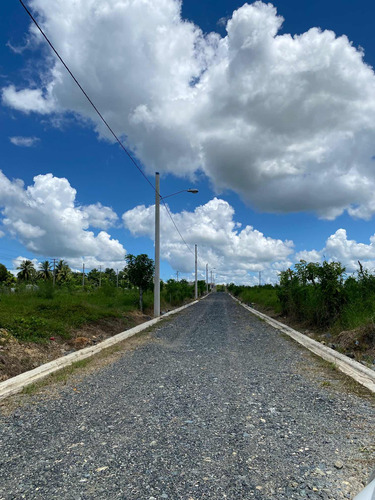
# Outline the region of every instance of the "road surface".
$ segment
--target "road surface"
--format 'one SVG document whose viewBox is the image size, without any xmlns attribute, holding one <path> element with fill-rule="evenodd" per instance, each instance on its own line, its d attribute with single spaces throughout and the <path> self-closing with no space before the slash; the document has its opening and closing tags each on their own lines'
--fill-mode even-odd
<svg viewBox="0 0 375 500">
<path fill-rule="evenodd" d="M 53 391 L 26 397 L 26 403 L 0 418 L 0 499 L 113 499 L 277 499 L 331 499 L 352 498 L 362 488 L 373 462 L 375 422 L 374 400 L 347 389 L 345 379 L 295 343 L 252 315 L 224 293 L 215 293 L 174 317 L 158 324 L 137 349 L 126 351 L 111 364 L 91 372 L 78 382 L 73 380 Z"/>
</svg>

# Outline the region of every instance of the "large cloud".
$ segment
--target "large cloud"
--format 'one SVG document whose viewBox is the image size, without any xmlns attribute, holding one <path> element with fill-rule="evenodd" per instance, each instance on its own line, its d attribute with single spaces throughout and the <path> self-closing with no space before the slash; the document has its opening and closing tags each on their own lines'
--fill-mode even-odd
<svg viewBox="0 0 375 500">
<path fill-rule="evenodd" d="M 149 170 L 169 171 L 177 175 L 191 175 L 200 168 L 204 171 L 217 189 L 232 189 L 255 206 L 265 211 L 284 212 L 310 210 L 325 218 L 334 218 L 345 210 L 355 217 L 370 218 L 375 211 L 374 191 L 375 187 L 374 151 L 375 129 L 375 79 L 373 71 L 363 62 L 363 52 L 355 48 L 345 36 L 336 37 L 334 33 L 313 28 L 300 35 L 277 35 L 283 20 L 272 5 L 259 2 L 245 5 L 233 13 L 227 24 L 227 36 L 223 38 L 216 34 L 204 35 L 198 27 L 181 19 L 180 4 L 177 0 L 72 0 L 33 0 L 29 3 L 38 15 L 44 29 L 117 133 L 123 136 Z M 47 57 L 43 88 L 17 89 L 11 85 L 2 90 L 3 103 L 24 112 L 34 111 L 42 114 L 70 110 L 93 120 L 100 136 L 108 137 L 106 131 L 59 62 Z"/>
<path fill-rule="evenodd" d="M 25 188 L 21 180 L 9 180 L 0 170 L 0 204 L 3 228 L 10 234 L 15 237 L 30 251 L 37 255 L 62 258 L 66 259 L 76 267 L 80 267 L 83 258 L 87 263 L 87 267 L 94 267 L 100 263 L 114 267 L 123 265 L 126 251 L 120 243 L 103 230 L 96 234 L 88 228 L 92 227 L 106 229 L 116 222 L 117 217 L 111 208 L 103 206 L 99 203 L 94 205 L 80 206 L 76 205 L 76 190 L 72 188 L 67 179 L 55 177 L 51 174 L 39 175 L 34 178 L 34 184 Z"/>
<path fill-rule="evenodd" d="M 347 272 L 354 272 L 359 270 L 358 259 L 364 267 L 374 272 L 375 268 L 375 234 L 369 238 L 369 244 L 359 243 L 354 240 L 348 239 L 346 229 L 339 229 L 327 239 L 325 246 L 322 250 L 303 251 L 296 254 L 296 260 L 302 259 L 308 262 L 317 262 L 324 259 L 328 260 L 341 262 L 346 268 Z"/>
<path fill-rule="evenodd" d="M 241 229 L 241 224 L 234 222 L 234 210 L 226 201 L 215 198 L 202 206 L 198 206 L 193 212 L 184 211 L 173 215 L 175 222 L 191 250 L 191 252 L 181 240 L 165 208 L 161 206 L 161 255 L 163 259 L 169 262 L 174 269 L 186 273 L 191 273 L 194 269 L 194 244 L 198 245 L 200 275 L 204 275 L 206 262 L 210 268 L 214 268 L 219 280 L 226 282 L 232 281 L 248 284 L 253 281 L 249 273 L 263 271 L 263 281 L 274 281 L 277 277 L 277 271 L 285 269 L 291 264 L 289 257 L 293 250 L 293 242 L 273 239 L 264 235 L 249 225 Z M 123 213 L 124 224 L 134 236 L 147 236 L 153 239 L 154 231 L 154 206 L 146 207 L 142 205 Z"/>
</svg>

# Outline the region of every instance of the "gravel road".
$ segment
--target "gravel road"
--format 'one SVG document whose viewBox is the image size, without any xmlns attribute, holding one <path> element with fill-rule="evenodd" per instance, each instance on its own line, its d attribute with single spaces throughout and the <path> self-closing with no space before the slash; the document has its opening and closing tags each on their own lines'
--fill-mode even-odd
<svg viewBox="0 0 375 500">
<path fill-rule="evenodd" d="M 157 500 L 162 499 L 333 499 L 352 498 L 363 486 L 374 462 L 375 422 L 374 399 L 347 389 L 345 379 L 267 324 L 256 318 L 225 294 L 216 293 L 158 325 L 151 334 L 150 339 L 134 350 L 123 354 L 114 362 L 91 373 L 80 381 L 62 386 L 49 397 L 34 395 L 8 415 L 0 417 L 0 499 L 105 499 L 109 498 Z"/>
</svg>

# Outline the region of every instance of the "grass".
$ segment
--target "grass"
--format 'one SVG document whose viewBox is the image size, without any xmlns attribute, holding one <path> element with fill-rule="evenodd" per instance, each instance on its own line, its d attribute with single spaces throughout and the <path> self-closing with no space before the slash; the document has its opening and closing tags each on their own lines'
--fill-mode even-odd
<svg viewBox="0 0 375 500">
<path fill-rule="evenodd" d="M 253 303 L 258 304 L 268 309 L 272 309 L 277 313 L 281 312 L 281 305 L 275 288 L 266 286 L 257 286 L 255 287 L 249 287 L 242 290 L 238 296 L 243 302 L 248 303 Z"/>
<path fill-rule="evenodd" d="M 93 358 L 87 358 L 82 360 L 77 361 L 66 367 L 52 374 L 38 382 L 30 384 L 23 388 L 21 392 L 23 394 L 31 395 L 36 393 L 42 388 L 51 384 L 52 383 L 66 383 L 69 377 L 77 371 L 85 367 L 90 364 L 93 360 Z"/>
<path fill-rule="evenodd" d="M 97 321 L 104 318 L 123 317 L 125 313 L 138 308 L 138 292 L 134 290 L 128 290 L 105 287 L 89 292 L 64 289 L 49 290 L 42 287 L 38 292 L 21 290 L 13 294 L 0 294 L 0 327 L 10 332 L 17 340 L 44 343 L 48 341 L 51 336 L 69 339 L 71 330 L 80 327 L 84 324 Z M 145 309 L 152 306 L 152 294 L 148 292 L 144 294 Z"/>
</svg>

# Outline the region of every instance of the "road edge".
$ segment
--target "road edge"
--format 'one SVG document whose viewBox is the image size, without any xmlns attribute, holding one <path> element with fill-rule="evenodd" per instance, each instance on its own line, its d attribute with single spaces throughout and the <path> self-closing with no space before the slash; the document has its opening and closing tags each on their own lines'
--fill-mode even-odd
<svg viewBox="0 0 375 500">
<path fill-rule="evenodd" d="M 36 368 L 23 373 L 2 382 L 0 382 L 0 401 L 10 396 L 20 392 L 27 386 L 41 380 L 49 375 L 69 366 L 78 361 L 91 357 L 112 346 L 131 337 L 161 321 L 168 316 L 175 314 L 197 303 L 209 295 L 209 294 L 201 298 L 183 306 L 170 311 L 157 318 L 150 320 L 130 329 L 113 336 L 94 346 L 87 347 L 73 353 L 66 355 L 44 364 Z"/>
<path fill-rule="evenodd" d="M 272 318 L 267 315 L 256 310 L 245 304 L 229 293 L 230 297 L 237 302 L 254 315 L 262 319 L 275 328 L 281 331 L 315 354 L 329 362 L 333 362 L 338 369 L 368 389 L 375 394 L 375 371 L 348 357 L 310 338 L 298 331 Z"/>
</svg>

